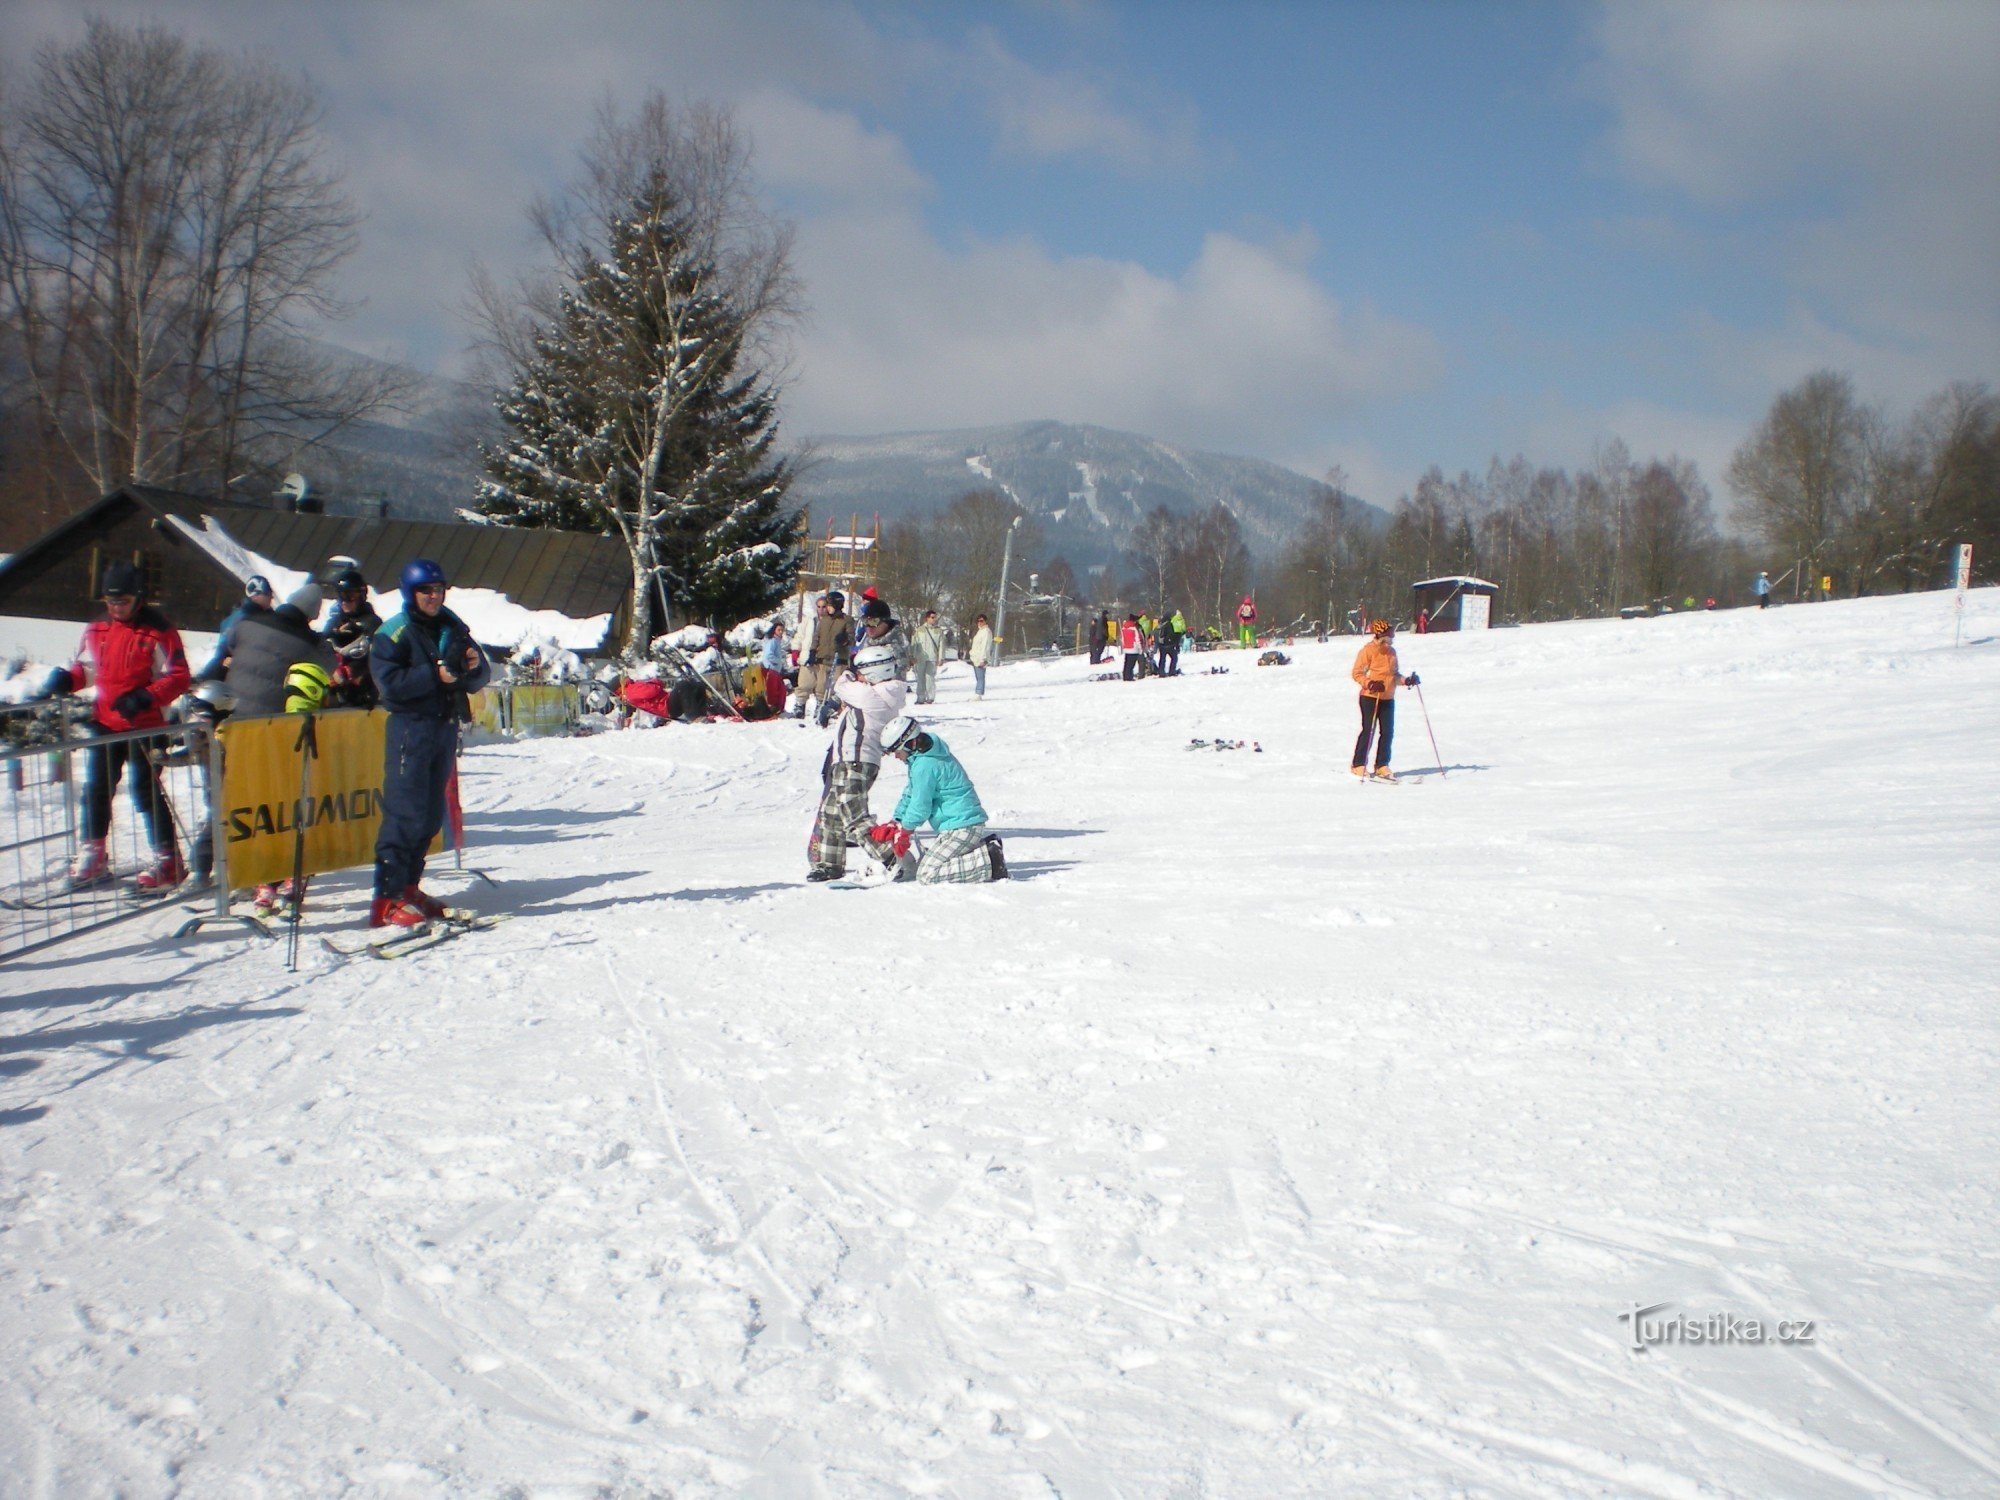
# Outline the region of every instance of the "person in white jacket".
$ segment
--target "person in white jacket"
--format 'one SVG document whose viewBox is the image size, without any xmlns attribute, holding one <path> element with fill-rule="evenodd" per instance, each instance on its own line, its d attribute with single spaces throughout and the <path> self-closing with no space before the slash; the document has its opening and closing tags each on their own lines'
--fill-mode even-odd
<svg viewBox="0 0 2000 1500">
<path fill-rule="evenodd" d="M 974 632 L 968 652 L 968 660 L 973 669 L 976 698 L 983 698 L 987 668 L 992 662 L 995 638 L 987 617 L 984 613 L 976 616 Z"/>
<path fill-rule="evenodd" d="M 914 667 L 916 698 L 918 705 L 935 702 L 937 673 L 945 652 L 945 633 L 934 610 L 926 610 L 921 622 L 911 636 L 911 659 Z"/>
<path fill-rule="evenodd" d="M 837 680 L 832 691 L 840 706 L 824 773 L 824 787 L 809 845 L 809 881 L 830 881 L 845 874 L 847 844 L 866 845 L 868 829 L 874 824 L 868 798 L 883 759 L 882 729 L 903 712 L 907 693 L 896 652 L 885 646 L 858 649 L 848 673 Z"/>
</svg>

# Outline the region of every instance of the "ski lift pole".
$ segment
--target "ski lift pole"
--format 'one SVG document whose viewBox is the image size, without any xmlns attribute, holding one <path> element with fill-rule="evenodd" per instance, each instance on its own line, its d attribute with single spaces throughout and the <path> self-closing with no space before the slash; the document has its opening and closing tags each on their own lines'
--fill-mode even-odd
<svg viewBox="0 0 2000 1500">
<path fill-rule="evenodd" d="M 1422 691 L 1420 681 L 1413 689 L 1417 695 L 1421 710 L 1425 719 L 1426 727 L 1441 778 L 1448 778 L 1448 774 L 1444 768 Z"/>
<path fill-rule="evenodd" d="M 1017 515 L 1006 531 L 1003 544 L 1003 559 L 1000 577 L 993 645 L 989 648 L 990 665 L 998 665 L 1005 638 L 1006 606 L 1006 590 L 1011 561 L 1011 550 L 1014 533 L 1025 516 Z"/>
</svg>

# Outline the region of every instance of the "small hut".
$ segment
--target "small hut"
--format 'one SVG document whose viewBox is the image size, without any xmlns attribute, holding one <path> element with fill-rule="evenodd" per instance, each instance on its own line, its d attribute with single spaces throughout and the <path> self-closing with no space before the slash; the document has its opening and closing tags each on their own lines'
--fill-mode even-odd
<svg viewBox="0 0 2000 1500">
<path fill-rule="evenodd" d="M 1422 622 L 1419 628 L 1431 631 L 1451 631 L 1489 628 L 1498 586 L 1492 582 L 1469 576 L 1447 576 L 1419 582 L 1413 586 L 1413 618 Z"/>
</svg>

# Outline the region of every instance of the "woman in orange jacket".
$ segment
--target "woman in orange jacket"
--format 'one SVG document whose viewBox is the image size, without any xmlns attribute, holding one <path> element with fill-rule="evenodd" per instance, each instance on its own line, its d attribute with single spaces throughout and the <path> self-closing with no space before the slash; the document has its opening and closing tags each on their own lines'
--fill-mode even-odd
<svg viewBox="0 0 2000 1500">
<path fill-rule="evenodd" d="M 1394 719 L 1394 693 L 1398 685 L 1418 683 L 1417 675 L 1402 676 L 1393 643 L 1394 625 L 1379 618 L 1371 623 L 1371 640 L 1358 652 L 1351 674 L 1360 689 L 1361 730 L 1354 749 L 1351 773 L 1357 777 L 1366 777 L 1370 741 L 1379 727 L 1374 776 L 1385 781 L 1394 781 L 1390 766 Z"/>
</svg>

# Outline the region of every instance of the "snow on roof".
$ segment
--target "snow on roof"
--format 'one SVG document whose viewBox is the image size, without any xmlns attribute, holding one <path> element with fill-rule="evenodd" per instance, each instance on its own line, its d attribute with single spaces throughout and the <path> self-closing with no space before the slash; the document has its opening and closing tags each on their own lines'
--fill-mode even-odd
<svg viewBox="0 0 2000 1500">
<path fill-rule="evenodd" d="M 531 610 L 512 601 L 506 594 L 492 589 L 453 587 L 447 606 L 464 621 L 481 644 L 511 651 L 523 645 L 551 640 L 568 651 L 594 650 L 602 643 L 613 616 L 608 613 L 577 619 L 553 610 Z M 272 583 L 280 600 L 310 580 L 310 574 L 287 568 L 237 542 L 211 515 L 202 515 L 200 527 L 178 515 L 169 515 L 169 523 L 238 579 L 262 572 Z M 400 590 L 370 590 L 370 601 L 385 618 L 402 610 Z"/>
<path fill-rule="evenodd" d="M 1449 575 L 1417 582 L 1413 588 L 1423 588 L 1444 585 L 1470 586 L 1497 590 L 1498 584 L 1468 575 Z"/>
<path fill-rule="evenodd" d="M 826 547 L 854 551 L 866 551 L 876 546 L 876 539 L 872 537 L 844 536 L 833 536 L 826 539 L 825 543 Z"/>
</svg>

